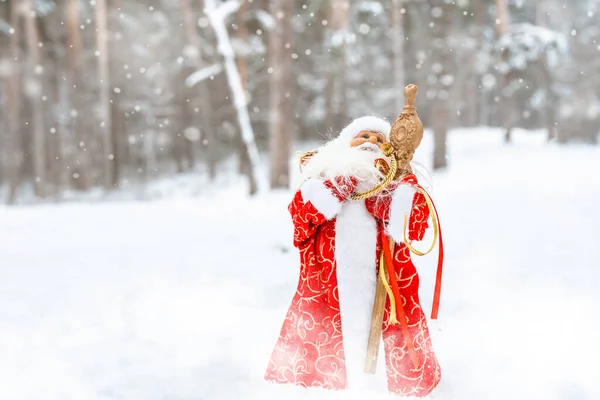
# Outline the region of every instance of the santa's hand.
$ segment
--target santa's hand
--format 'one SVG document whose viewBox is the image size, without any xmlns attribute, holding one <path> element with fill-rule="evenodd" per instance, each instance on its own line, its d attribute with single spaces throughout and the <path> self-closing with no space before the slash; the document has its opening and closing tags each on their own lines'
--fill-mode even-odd
<svg viewBox="0 0 600 400">
<path fill-rule="evenodd" d="M 327 180 L 324 182 L 326 187 L 328 187 L 331 191 L 340 201 L 344 201 L 348 199 L 350 195 L 354 193 L 358 184 L 358 180 L 356 178 L 347 176 L 341 176 L 335 178 L 331 180 Z"/>
<path fill-rule="evenodd" d="M 340 211 L 344 200 L 354 192 L 357 184 L 357 180 L 352 178 L 339 178 L 332 180 L 310 179 L 304 182 L 300 190 L 304 203 L 311 203 L 315 208 L 319 212 L 328 220 L 334 218 Z"/>
<path fill-rule="evenodd" d="M 384 175 L 387 175 L 389 173 L 390 167 L 387 161 L 383 158 L 377 158 L 374 163 L 374 166 L 380 170 Z"/>
<path fill-rule="evenodd" d="M 401 184 L 393 191 L 390 207 L 390 214 L 386 232 L 393 238 L 395 242 L 399 243 L 404 241 L 404 219 L 409 217 L 412 210 L 414 198 L 417 190 L 411 185 L 405 184 Z"/>
</svg>

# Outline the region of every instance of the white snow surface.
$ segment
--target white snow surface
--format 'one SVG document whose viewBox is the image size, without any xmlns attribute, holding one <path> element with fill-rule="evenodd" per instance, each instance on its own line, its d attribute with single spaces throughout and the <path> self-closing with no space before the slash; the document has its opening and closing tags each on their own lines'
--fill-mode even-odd
<svg viewBox="0 0 600 400">
<path fill-rule="evenodd" d="M 0 208 L 0 399 L 11 400 L 185 400 L 366 398 L 364 393 L 309 390 L 264 382 L 262 377 L 297 282 L 299 257 L 292 245 L 292 225 L 286 208 L 293 191 L 280 191 L 248 199 L 244 182 L 223 187 L 206 187 L 205 192 L 141 202 L 132 200 Z M 483 128 L 450 132 L 448 172 L 433 173 L 433 196 L 438 206 L 445 242 L 445 260 L 440 319 L 430 323 L 433 343 L 442 367 L 442 383 L 428 399 L 506 399 L 579 400 L 600 398 L 599 338 L 600 274 L 600 148 L 576 144 L 565 146 L 545 143 L 544 133 L 518 131 L 511 145 L 503 144 L 501 131 Z M 421 296 L 424 308 L 430 311 L 437 252 L 415 260 L 421 275 Z M 427 165 L 432 146 L 431 135 L 427 134 L 416 158 Z"/>
</svg>

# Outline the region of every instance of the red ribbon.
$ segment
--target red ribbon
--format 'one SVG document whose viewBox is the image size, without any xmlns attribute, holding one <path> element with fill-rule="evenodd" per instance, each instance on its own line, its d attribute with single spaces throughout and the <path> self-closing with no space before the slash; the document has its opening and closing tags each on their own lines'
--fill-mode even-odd
<svg viewBox="0 0 600 400">
<path fill-rule="evenodd" d="M 438 223 L 439 247 L 438 261 L 435 284 L 433 301 L 432 308 L 431 319 L 437 319 L 438 317 L 441 294 L 442 272 L 444 251 L 443 246 L 442 230 L 436 206 L 431 197 L 427 194 L 432 204 L 434 209 L 435 217 Z M 427 192 L 422 187 L 421 188 L 426 194 Z"/>
</svg>

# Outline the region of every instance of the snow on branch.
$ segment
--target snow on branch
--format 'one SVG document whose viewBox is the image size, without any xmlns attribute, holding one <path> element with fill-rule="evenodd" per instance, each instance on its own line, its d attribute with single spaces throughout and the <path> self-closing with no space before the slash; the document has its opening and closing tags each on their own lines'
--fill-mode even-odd
<svg viewBox="0 0 600 400">
<path fill-rule="evenodd" d="M 223 3 L 216 7 L 213 0 L 205 3 L 205 11 L 208 15 L 210 13 L 214 16 L 208 18 L 214 18 L 218 20 L 223 21 L 230 15 L 236 12 L 239 8 L 241 4 L 238 0 L 229 0 Z M 208 3 L 211 3 L 209 7 Z"/>
<path fill-rule="evenodd" d="M 185 83 L 187 87 L 193 87 L 199 83 L 213 76 L 218 74 L 223 71 L 223 67 L 221 63 L 217 63 L 210 66 L 200 69 L 196 71 L 191 74 L 186 78 Z"/>
<path fill-rule="evenodd" d="M 507 32 L 498 40 L 496 50 L 500 52 L 506 51 L 508 57 L 505 62 L 500 63 L 499 68 L 501 72 L 506 73 L 511 70 L 524 70 L 531 64 L 543 60 L 552 68 L 556 65 L 567 50 L 567 42 L 565 36 L 561 33 L 550 30 L 544 27 L 525 23 L 511 26 Z"/>
<path fill-rule="evenodd" d="M 325 46 L 333 48 L 341 48 L 345 44 L 352 44 L 356 42 L 356 35 L 352 32 L 347 29 L 340 29 L 334 30 L 325 38 Z"/>
<path fill-rule="evenodd" d="M 54 1 L 50 0 L 35 0 L 34 5 L 35 9 L 39 16 L 44 16 L 48 15 L 56 9 L 57 5 Z"/>
<path fill-rule="evenodd" d="M 256 18 L 260 23 L 262 27 L 268 30 L 273 30 L 276 24 L 275 18 L 269 13 L 263 10 L 255 10 L 254 14 Z"/>
<path fill-rule="evenodd" d="M 364 13 L 369 13 L 375 15 L 380 14 L 384 14 L 385 10 L 381 2 L 377 1 L 364 1 L 360 3 L 359 2 L 358 8 L 359 12 Z"/>
<path fill-rule="evenodd" d="M 11 25 L 4 20 L 5 19 L 0 18 L 0 32 L 5 34 L 10 35 L 12 31 L 12 29 Z"/>
<path fill-rule="evenodd" d="M 217 40 L 217 48 L 224 58 L 224 65 L 228 83 L 233 97 L 233 101 L 237 114 L 241 132 L 242 139 L 246 147 L 251 167 L 249 173 L 254 174 L 258 167 L 260 161 L 259 154 L 254 135 L 247 107 L 247 102 L 246 93 L 243 87 L 240 74 L 237 68 L 236 59 L 231 40 L 226 27 L 225 18 L 231 13 L 239 8 L 239 3 L 235 0 L 230 0 L 217 7 L 215 0 L 205 0 L 205 12 L 209 19 L 209 21 L 215 32 Z M 254 176 L 254 181 L 258 183 L 258 181 Z"/>
</svg>

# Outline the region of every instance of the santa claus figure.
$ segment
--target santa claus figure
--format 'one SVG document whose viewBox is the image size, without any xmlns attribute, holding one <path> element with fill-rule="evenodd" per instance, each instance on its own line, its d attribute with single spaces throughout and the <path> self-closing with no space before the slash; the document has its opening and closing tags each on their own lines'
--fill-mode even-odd
<svg viewBox="0 0 600 400">
<path fill-rule="evenodd" d="M 389 140 L 390 124 L 379 118 L 369 116 L 355 119 L 336 137 L 305 159 L 301 167 L 302 182 L 289 206 L 294 228 L 293 242 L 300 255 L 300 272 L 299 282 L 268 365 L 265 377 L 268 381 L 337 390 L 386 390 L 399 396 L 426 396 L 438 385 L 441 376 L 439 364 L 433 350 L 426 319 L 419 300 L 419 277 L 410 257 L 410 252 L 404 241 L 421 241 L 428 227 L 429 209 L 424 196 L 416 190 L 417 178 L 411 173 L 406 173 L 382 192 L 365 200 L 352 200 L 351 195 L 371 188 L 383 179 L 384 174 L 377 166 L 383 160 L 389 162 L 381 148 Z M 391 255 L 394 275 L 400 294 L 397 306 L 401 307 L 406 320 L 404 324 L 393 323 L 391 317 L 394 307 L 388 297 L 382 324 L 382 337 L 376 374 L 365 374 L 365 361 L 380 261 L 385 237 L 396 243 Z"/>
</svg>

